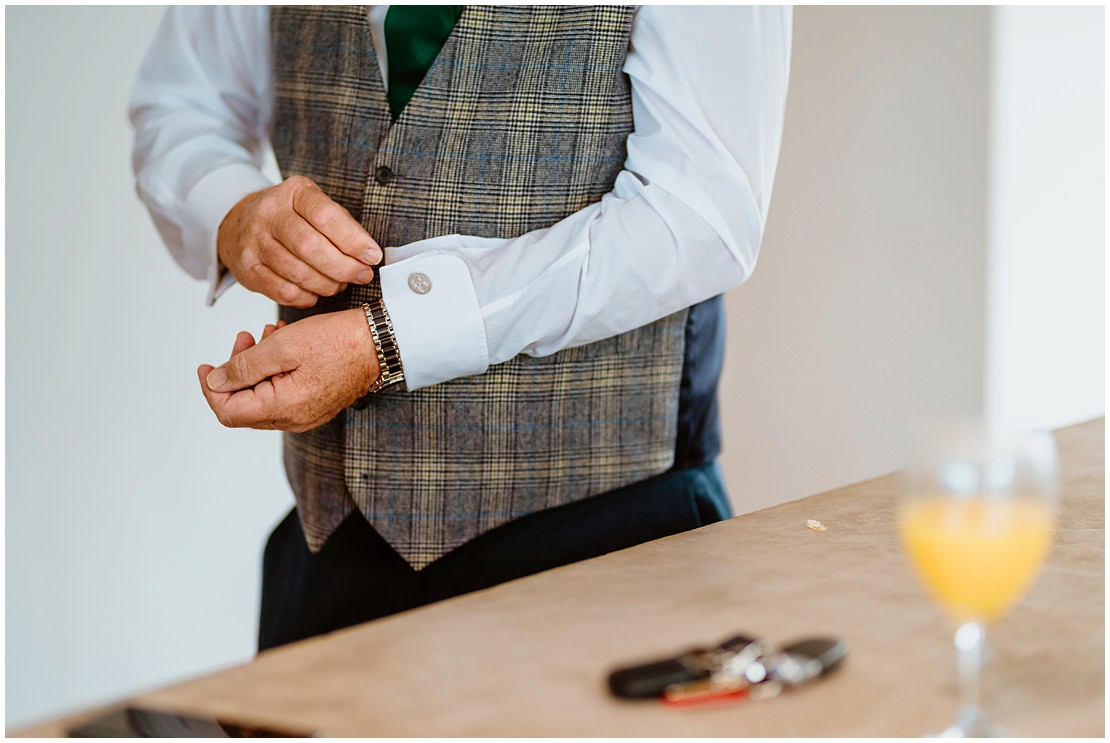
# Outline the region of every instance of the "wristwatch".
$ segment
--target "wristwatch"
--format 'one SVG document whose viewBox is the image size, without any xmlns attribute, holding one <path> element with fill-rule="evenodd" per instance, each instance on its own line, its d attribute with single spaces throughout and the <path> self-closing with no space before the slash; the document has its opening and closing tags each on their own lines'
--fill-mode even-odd
<svg viewBox="0 0 1110 743">
<path fill-rule="evenodd" d="M 381 299 L 375 299 L 362 305 L 374 343 L 380 370 L 380 375 L 367 392 L 374 393 L 391 388 L 404 389 L 404 373 L 392 323 L 384 304 Z"/>
</svg>

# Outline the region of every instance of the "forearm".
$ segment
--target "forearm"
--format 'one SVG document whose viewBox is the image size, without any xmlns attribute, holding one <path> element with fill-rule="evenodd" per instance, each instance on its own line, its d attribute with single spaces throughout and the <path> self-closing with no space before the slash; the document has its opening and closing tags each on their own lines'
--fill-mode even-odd
<svg viewBox="0 0 1110 743">
<path fill-rule="evenodd" d="M 728 243 L 687 205 L 659 189 L 640 189 L 630 198 L 621 198 L 619 186 L 613 195 L 550 228 L 510 240 L 494 240 L 454 235 L 386 250 L 386 264 L 380 271 L 383 297 L 393 317 L 410 390 L 477 373 L 520 354 L 546 355 L 629 331 L 743 283 L 753 269 L 763 225 L 753 206 L 748 209 L 748 231 L 740 242 Z M 432 288 L 425 294 L 417 294 L 408 284 L 413 273 L 427 276 Z"/>
</svg>

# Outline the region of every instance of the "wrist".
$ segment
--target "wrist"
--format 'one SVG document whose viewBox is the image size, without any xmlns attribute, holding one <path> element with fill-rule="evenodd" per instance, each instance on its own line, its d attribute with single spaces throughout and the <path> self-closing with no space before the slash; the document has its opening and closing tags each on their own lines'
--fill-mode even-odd
<svg viewBox="0 0 1110 743">
<path fill-rule="evenodd" d="M 371 331 L 362 308 L 356 308 L 339 313 L 345 318 L 345 322 L 350 329 L 351 348 L 350 364 L 358 381 L 359 396 L 365 395 L 369 389 L 376 384 L 381 375 L 379 363 Z"/>
<path fill-rule="evenodd" d="M 216 259 L 218 268 L 229 270 L 233 264 L 233 253 L 237 254 L 239 251 L 231 249 L 238 246 L 245 216 L 251 204 L 263 191 L 256 191 L 247 194 L 235 202 L 220 221 L 216 231 Z"/>
<path fill-rule="evenodd" d="M 226 240 L 225 220 L 230 225 L 228 218 L 246 198 L 273 185 L 271 181 L 254 165 L 243 163 L 231 163 L 211 171 L 195 183 L 186 197 L 183 207 L 182 236 L 186 249 L 199 258 L 203 257 L 207 266 L 207 276 L 215 278 L 214 261 L 218 259 L 233 270 L 234 264 L 226 253 L 226 246 L 221 247 L 220 243 Z"/>
</svg>

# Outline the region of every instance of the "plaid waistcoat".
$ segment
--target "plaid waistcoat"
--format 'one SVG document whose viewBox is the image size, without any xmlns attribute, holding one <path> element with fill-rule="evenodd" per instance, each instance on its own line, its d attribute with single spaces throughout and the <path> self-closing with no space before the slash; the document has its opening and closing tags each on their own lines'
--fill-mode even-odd
<svg viewBox="0 0 1110 743">
<path fill-rule="evenodd" d="M 274 7 L 271 15 L 276 97 L 270 134 L 283 176 L 306 175 L 361 222 L 382 246 L 399 245 L 448 233 L 507 239 L 553 224 L 610 192 L 626 156 L 625 141 L 633 126 L 629 82 L 623 71 L 633 10 L 616 6 L 467 7 L 417 91 L 396 122 L 392 122 L 364 7 Z M 522 355 L 481 374 L 414 391 L 370 395 L 321 428 L 284 437 L 285 464 L 310 549 L 316 550 L 354 508 L 417 570 L 480 533 L 520 516 L 591 496 L 667 471 L 673 462 L 683 355 L 685 311 L 631 332 L 541 358 Z M 307 312 L 282 307 L 282 317 L 291 322 L 307 314 L 352 308 L 381 292 L 376 282 L 324 300 Z"/>
</svg>

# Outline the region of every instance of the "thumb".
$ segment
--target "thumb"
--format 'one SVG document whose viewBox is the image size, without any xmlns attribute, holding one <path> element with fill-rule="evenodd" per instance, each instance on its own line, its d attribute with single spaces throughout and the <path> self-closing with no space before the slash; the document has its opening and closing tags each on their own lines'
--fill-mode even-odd
<svg viewBox="0 0 1110 743">
<path fill-rule="evenodd" d="M 282 363 L 281 357 L 277 352 L 278 344 L 268 339 L 263 342 L 240 351 L 232 356 L 228 361 L 212 370 L 208 375 L 206 381 L 209 388 L 218 392 L 231 392 L 252 387 L 266 379 L 291 370 Z"/>
</svg>

